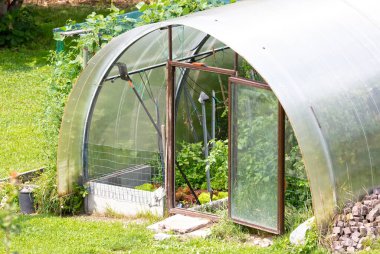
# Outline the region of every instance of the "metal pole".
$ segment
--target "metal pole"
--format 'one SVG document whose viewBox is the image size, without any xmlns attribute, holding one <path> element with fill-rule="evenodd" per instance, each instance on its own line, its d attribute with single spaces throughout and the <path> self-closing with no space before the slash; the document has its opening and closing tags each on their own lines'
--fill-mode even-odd
<svg viewBox="0 0 380 254">
<path fill-rule="evenodd" d="M 155 102 L 156 113 L 157 121 L 157 126 L 159 126 L 161 127 L 160 131 L 161 135 L 162 136 L 158 135 L 158 145 L 160 157 L 161 165 L 161 172 L 164 180 L 165 171 L 164 150 L 163 142 L 163 138 L 162 127 L 160 121 L 160 115 L 158 105 L 157 99 Z"/>
<path fill-rule="evenodd" d="M 175 122 L 174 115 L 175 117 L 174 106 L 174 89 L 175 84 L 174 79 L 175 68 L 169 63 L 172 59 L 172 26 L 168 25 L 168 53 L 167 76 L 167 89 L 166 100 L 167 124 L 166 122 L 167 130 L 167 150 L 166 179 L 167 199 L 167 205 L 168 209 L 175 208 L 175 185 L 175 139 Z"/>
<path fill-rule="evenodd" d="M 83 70 L 87 65 L 88 61 L 89 56 L 88 58 L 88 52 L 89 54 L 87 47 L 83 47 L 82 52 L 83 61 L 82 66 Z"/>
<path fill-rule="evenodd" d="M 215 132 L 216 116 L 216 101 L 215 97 L 216 95 L 214 90 L 212 90 L 212 116 L 211 123 L 212 127 L 211 134 L 211 138 L 213 141 L 213 145 L 215 142 Z"/>
<path fill-rule="evenodd" d="M 202 107 L 202 125 L 203 129 L 204 145 L 204 154 L 206 160 L 208 157 L 208 144 L 207 131 L 206 118 L 206 114 L 205 101 L 209 99 L 209 97 L 203 92 L 202 91 L 198 100 L 201 103 Z M 210 198 L 212 198 L 212 194 L 210 179 L 210 173 L 208 165 L 209 165 L 207 161 L 206 166 L 206 172 L 207 186 L 207 190 L 210 194 Z"/>
</svg>

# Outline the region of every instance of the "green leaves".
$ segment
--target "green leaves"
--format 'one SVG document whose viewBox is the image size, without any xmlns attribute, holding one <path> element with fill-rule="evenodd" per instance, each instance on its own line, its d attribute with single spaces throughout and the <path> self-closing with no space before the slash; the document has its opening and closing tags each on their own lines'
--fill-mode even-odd
<svg viewBox="0 0 380 254">
<path fill-rule="evenodd" d="M 223 4 L 223 2 L 218 0 L 214 0 L 210 1 L 206 0 L 155 0 L 148 4 L 141 2 L 135 6 L 144 14 L 140 17 L 141 21 L 138 25 L 153 23 L 181 16 L 186 15 L 193 12 L 200 11 L 214 7 L 219 6 Z"/>
<path fill-rule="evenodd" d="M 204 159 L 203 148 L 203 142 L 195 143 L 188 143 L 184 142 L 181 144 L 182 148 L 177 154 L 177 160 L 179 165 L 195 189 L 205 189 L 206 179 L 206 171 L 209 167 L 211 176 L 211 187 L 215 190 L 227 190 L 228 186 L 228 141 L 223 141 L 219 140 L 214 143 L 207 160 Z M 186 186 L 184 180 L 177 171 L 176 184 L 177 187 L 182 187 Z M 206 163 L 206 162 L 208 162 L 208 167 Z"/>
<path fill-rule="evenodd" d="M 13 11 L 7 13 L 7 14 L 0 18 L 0 47 L 12 47 L 24 44 L 33 39 L 37 33 L 37 28 L 34 21 L 33 17 L 27 9 L 18 9 Z"/>
</svg>

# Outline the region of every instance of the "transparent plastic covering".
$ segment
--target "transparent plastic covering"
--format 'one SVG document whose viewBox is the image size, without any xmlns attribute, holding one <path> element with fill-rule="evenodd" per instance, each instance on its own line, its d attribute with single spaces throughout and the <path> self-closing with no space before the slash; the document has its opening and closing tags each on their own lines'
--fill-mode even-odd
<svg viewBox="0 0 380 254">
<path fill-rule="evenodd" d="M 230 145 L 231 149 L 230 153 L 231 157 L 230 201 L 231 205 L 230 210 L 231 218 L 274 231 L 278 230 L 278 136 L 278 103 L 276 98 L 271 91 L 266 90 L 244 85 L 231 83 L 231 96 L 229 100 L 231 104 L 231 122 Z"/>
<path fill-rule="evenodd" d="M 313 0 L 309 1 L 295 0 L 256 0 L 244 1 L 187 16 L 182 18 L 134 29 L 113 40 L 91 60 L 79 79 L 69 98 L 62 124 L 58 154 L 58 187 L 61 194 L 69 192 L 72 188 L 72 183 L 81 180 L 83 169 L 83 159 L 86 120 L 93 105 L 93 100 L 100 84 L 108 72 L 113 73 L 112 65 L 122 53 L 131 54 L 131 58 L 123 60 L 130 63 L 131 70 L 145 66 L 158 60 L 158 54 L 163 61 L 165 54 L 165 29 L 161 30 L 156 29 L 172 24 L 185 26 L 176 28 L 175 37 L 182 35 L 182 43 L 174 42 L 175 56 L 189 55 L 199 42 L 194 40 L 208 34 L 230 47 L 246 60 L 264 77 L 283 106 L 296 134 L 302 153 L 311 187 L 315 215 L 318 222 L 327 221 L 337 205 L 353 199 L 380 184 L 380 157 L 377 156 L 380 149 L 380 111 L 379 107 L 380 91 L 380 2 L 375 0 L 354 1 L 330 0 Z M 154 30 L 156 34 L 150 40 L 146 39 L 144 45 L 138 45 L 139 39 L 144 42 L 144 36 Z M 145 51 L 128 52 L 128 48 L 135 44 Z M 152 55 L 142 52 L 154 52 L 153 48 L 159 51 Z M 122 85 L 116 84 L 122 93 Z M 147 136 L 152 132 L 149 128 Z"/>
</svg>

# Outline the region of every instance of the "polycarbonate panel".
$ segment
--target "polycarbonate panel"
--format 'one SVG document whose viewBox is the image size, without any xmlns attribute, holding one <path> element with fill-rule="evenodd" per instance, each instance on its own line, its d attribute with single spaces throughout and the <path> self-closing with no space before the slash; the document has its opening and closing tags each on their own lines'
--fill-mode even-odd
<svg viewBox="0 0 380 254">
<path fill-rule="evenodd" d="M 112 63 L 127 47 L 147 33 L 157 28 L 169 25 L 183 25 L 209 34 L 231 48 L 250 63 L 269 84 L 285 109 L 297 137 L 302 153 L 311 187 L 315 214 L 318 222 L 327 222 L 336 205 L 349 199 L 354 199 L 374 187 L 380 185 L 379 160 L 379 134 L 380 68 L 380 20 L 377 14 L 380 13 L 380 2 L 375 0 L 352 1 L 330 0 L 313 0 L 309 1 L 295 0 L 284 1 L 278 0 L 255 0 L 253 1 L 242 1 L 229 5 L 201 12 L 158 24 L 141 27 L 126 33 L 111 42 L 92 59 L 80 78 L 69 99 L 62 125 L 58 155 L 59 193 L 65 193 L 71 189 L 71 184 L 80 178 L 82 166 L 81 149 L 83 142 L 84 125 L 94 92 Z M 147 47 L 156 42 L 154 37 Z"/>
<path fill-rule="evenodd" d="M 96 101 L 93 112 L 90 116 L 90 127 L 88 131 L 89 135 L 87 146 L 87 167 L 89 179 L 93 179 L 138 165 L 150 165 L 159 156 L 159 148 L 162 144 L 159 140 L 158 134 L 137 96 L 127 82 L 117 78 L 114 82 L 109 81 L 103 82 L 101 89 Z M 165 121 L 165 97 L 166 93 L 165 78 L 165 68 L 163 67 L 138 74 L 130 75 L 137 92 L 156 125 L 159 126 Z"/>
<path fill-rule="evenodd" d="M 258 0 L 256 1 L 240 1 L 234 4 L 195 14 L 188 17 L 172 21 L 172 23 L 186 25 L 206 32 L 229 46 L 243 57 L 261 74 L 271 87 L 283 106 L 296 134 L 302 152 L 311 188 L 315 215 L 319 223 L 328 221 L 337 205 L 356 198 L 380 184 L 380 159 L 378 159 L 380 123 L 379 115 L 380 87 L 380 29 L 380 20 L 375 14 L 380 13 L 380 2 L 373 0 L 356 1 L 326 0 L 314 0 L 310 1 L 294 0 L 287 1 L 275 0 Z M 243 24 L 250 24 L 249 30 Z"/>
<path fill-rule="evenodd" d="M 178 145 L 181 141 L 194 142 L 199 142 L 203 140 L 203 131 L 200 119 L 202 110 L 201 105 L 198 101 L 199 96 L 202 91 L 206 93 L 211 98 L 213 90 L 216 94 L 216 137 L 219 139 L 227 139 L 227 115 L 225 111 L 227 106 L 228 90 L 228 76 L 214 73 L 191 70 L 183 68 L 176 68 L 176 73 L 178 76 L 176 86 L 177 91 L 176 104 L 176 140 Z M 209 66 L 224 68 L 229 69 L 233 69 L 233 64 L 234 54 L 231 50 L 226 49 L 199 61 L 204 63 Z M 206 102 L 206 119 L 209 135 L 211 132 L 211 99 Z M 204 45 L 207 47 L 202 47 L 201 52 L 206 52 L 215 45 L 219 47 L 219 42 L 210 38 L 211 43 Z M 223 114 L 224 112 L 224 119 L 220 119 Z"/>
<path fill-rule="evenodd" d="M 230 88 L 231 93 L 229 98 L 231 111 L 230 114 L 231 127 L 230 132 L 230 162 L 231 168 L 230 183 L 230 210 L 231 218 L 251 225 L 269 229 L 273 231 L 278 231 L 278 116 L 277 100 L 274 94 L 270 91 L 249 86 L 236 84 L 232 83 Z"/>
<path fill-rule="evenodd" d="M 68 99 L 65 109 L 61 125 L 58 149 L 57 160 L 58 194 L 63 195 L 71 192 L 74 184 L 82 181 L 83 173 L 83 144 L 87 116 L 92 103 L 93 98 L 98 86 L 112 64 L 123 51 L 137 39 L 155 29 L 156 25 L 151 25 L 140 27 L 128 32 L 122 36 L 114 39 L 92 58 L 78 79 L 76 84 L 73 88 Z"/>
</svg>

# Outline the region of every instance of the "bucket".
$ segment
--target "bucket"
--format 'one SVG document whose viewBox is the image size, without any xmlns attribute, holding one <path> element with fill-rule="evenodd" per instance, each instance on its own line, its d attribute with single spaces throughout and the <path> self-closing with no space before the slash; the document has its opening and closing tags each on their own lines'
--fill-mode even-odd
<svg viewBox="0 0 380 254">
<path fill-rule="evenodd" d="M 33 192 L 33 187 L 29 186 L 26 186 L 20 191 L 19 196 L 19 203 L 20 209 L 22 214 L 30 214 L 35 213 L 34 203 Z"/>
</svg>

